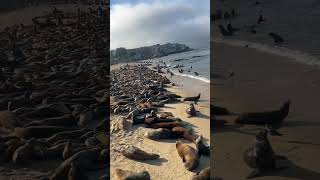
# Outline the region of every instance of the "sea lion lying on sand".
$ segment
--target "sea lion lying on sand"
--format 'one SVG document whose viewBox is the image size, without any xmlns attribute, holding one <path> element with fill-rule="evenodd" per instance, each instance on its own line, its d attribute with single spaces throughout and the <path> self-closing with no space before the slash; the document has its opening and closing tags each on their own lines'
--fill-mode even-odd
<svg viewBox="0 0 320 180">
<path fill-rule="evenodd" d="M 126 157 L 133 160 L 141 160 L 139 161 L 151 160 L 156 159 L 160 157 L 158 154 L 150 153 L 148 153 L 134 146 L 130 146 L 126 147 L 126 149 L 122 151 L 122 154 Z"/>
<path fill-rule="evenodd" d="M 59 132 L 66 131 L 70 131 L 74 129 L 70 128 L 62 127 L 52 126 L 31 126 L 22 128 L 18 127 L 16 128 L 14 130 L 15 135 L 20 138 L 46 138 L 51 136 Z"/>
<path fill-rule="evenodd" d="M 146 133 L 146 137 L 153 140 L 166 139 L 171 139 L 172 137 L 172 131 L 169 130 L 164 128 L 160 128 L 155 130 L 154 130 Z"/>
<path fill-rule="evenodd" d="M 156 123 L 149 126 L 150 127 L 155 129 L 162 128 L 171 129 L 177 126 L 183 126 L 183 123 L 181 122 L 162 122 L 160 123 Z"/>
<path fill-rule="evenodd" d="M 185 167 L 186 167 L 187 170 L 191 170 L 196 169 L 199 163 L 199 158 L 198 153 L 195 149 L 188 145 L 181 142 L 182 141 L 177 141 L 176 144 L 176 148 L 179 155 L 181 157 Z"/>
<path fill-rule="evenodd" d="M 283 121 L 287 116 L 289 112 L 290 104 L 290 100 L 288 101 L 286 101 L 280 109 L 281 110 L 269 111 L 265 112 L 249 113 L 244 113 L 239 116 L 235 121 L 236 123 L 243 124 L 250 124 L 263 125 L 267 124 L 271 125 L 283 122 Z"/>
<path fill-rule="evenodd" d="M 210 167 L 208 167 L 204 169 L 194 175 L 193 174 L 192 180 L 210 180 Z"/>
<path fill-rule="evenodd" d="M 118 180 L 150 180 L 150 175 L 147 171 L 139 172 L 135 172 L 119 169 L 115 169 L 115 179 Z"/>
<path fill-rule="evenodd" d="M 247 149 L 244 153 L 244 160 L 246 164 L 250 167 L 254 169 L 247 177 L 249 179 L 254 178 L 261 175 L 261 171 L 267 170 L 271 170 L 282 169 L 284 168 L 277 168 L 276 164 L 276 160 L 279 159 L 286 159 L 286 157 L 277 155 L 275 155 L 270 143 L 267 137 L 268 132 L 267 130 L 263 130 L 258 133 L 255 137 L 255 142 L 254 146 Z"/>
<path fill-rule="evenodd" d="M 195 103 L 195 105 L 200 98 L 201 94 L 200 92 L 197 96 L 193 97 L 186 97 L 182 100 L 185 101 L 194 101 Z"/>
</svg>

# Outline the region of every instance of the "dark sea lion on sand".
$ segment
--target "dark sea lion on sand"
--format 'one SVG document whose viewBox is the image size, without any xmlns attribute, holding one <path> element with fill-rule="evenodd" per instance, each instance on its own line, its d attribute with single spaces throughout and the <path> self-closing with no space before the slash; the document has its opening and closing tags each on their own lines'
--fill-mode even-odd
<svg viewBox="0 0 320 180">
<path fill-rule="evenodd" d="M 202 139 L 202 135 L 200 135 L 196 140 L 196 144 L 195 142 L 198 152 L 199 156 L 203 154 L 204 155 L 205 155 L 209 156 L 210 154 L 210 147 L 204 144 Z"/>
<path fill-rule="evenodd" d="M 183 123 L 181 122 L 159 122 L 161 123 L 157 123 L 150 125 L 150 127 L 155 129 L 162 128 L 171 129 L 177 126 L 183 126 Z"/>
<path fill-rule="evenodd" d="M 169 139 L 172 138 L 172 131 L 168 130 L 169 129 L 160 128 L 155 130 L 154 130 L 146 133 L 146 137 L 153 140 L 165 139 Z"/>
<path fill-rule="evenodd" d="M 194 101 L 196 103 L 200 98 L 201 94 L 200 92 L 197 96 L 191 97 L 186 97 L 182 100 L 185 101 Z"/>
<path fill-rule="evenodd" d="M 271 170 L 284 169 L 282 168 L 277 168 L 276 164 L 276 160 L 279 159 L 286 159 L 285 157 L 277 155 L 275 155 L 271 145 L 267 137 L 268 132 L 267 130 L 263 130 L 258 133 L 255 137 L 255 143 L 253 147 L 247 149 L 244 153 L 244 157 L 243 157 L 246 164 L 250 167 L 254 169 L 247 177 L 248 179 L 253 178 L 260 176 L 261 172 L 267 170 Z"/>
<path fill-rule="evenodd" d="M 115 179 L 118 180 L 150 180 L 150 175 L 147 171 L 139 172 L 135 172 L 119 169 L 115 169 Z"/>
<path fill-rule="evenodd" d="M 182 141 L 177 141 L 176 144 L 176 148 L 179 155 L 181 157 L 185 167 L 188 169 L 186 170 L 191 170 L 196 169 L 199 163 L 199 158 L 198 153 L 195 149 L 188 145 L 181 142 Z"/>
<path fill-rule="evenodd" d="M 210 180 L 210 167 L 208 167 L 204 169 L 194 175 L 193 174 L 192 180 Z"/>
<path fill-rule="evenodd" d="M 122 151 L 122 154 L 126 157 L 133 160 L 141 160 L 139 161 L 151 160 L 156 159 L 160 157 L 158 154 L 150 153 L 148 153 L 134 146 L 129 146 L 125 148 L 126 149 Z"/>
<path fill-rule="evenodd" d="M 249 124 L 264 125 L 266 124 L 271 125 L 283 122 L 283 121 L 287 116 L 289 112 L 290 105 L 290 101 L 286 101 L 280 109 L 280 110 L 269 111 L 265 112 L 249 113 L 244 113 L 239 116 L 235 121 L 236 123 L 243 124 Z"/>
<path fill-rule="evenodd" d="M 197 110 L 195 108 L 193 103 L 191 103 L 189 107 L 186 109 L 186 113 L 188 114 L 188 118 L 195 116 L 196 116 Z"/>
</svg>

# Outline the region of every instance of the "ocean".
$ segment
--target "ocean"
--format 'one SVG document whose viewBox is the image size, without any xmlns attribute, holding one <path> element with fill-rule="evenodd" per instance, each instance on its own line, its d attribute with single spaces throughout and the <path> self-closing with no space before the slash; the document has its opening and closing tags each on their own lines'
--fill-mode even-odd
<svg viewBox="0 0 320 180">
<path fill-rule="evenodd" d="M 151 62 L 155 62 L 154 63 L 163 65 L 164 61 L 166 65 L 173 74 L 180 76 L 188 77 L 194 79 L 207 83 L 210 83 L 210 48 L 203 48 L 201 49 L 196 49 L 194 50 L 181 53 L 178 53 L 162 57 L 152 59 Z M 179 71 L 179 69 L 183 69 L 184 71 L 183 72 Z M 196 71 L 198 74 L 197 76 L 195 73 Z M 177 66 L 181 67 L 181 68 L 177 68 Z"/>
<path fill-rule="evenodd" d="M 261 0 L 257 1 L 251 0 L 246 1 L 240 0 L 218 0 L 213 2 L 212 7 L 212 12 L 218 9 L 230 12 L 230 9 L 234 8 L 238 17 L 231 19 L 232 26 L 236 28 L 240 28 L 240 31 L 236 32 L 234 36 L 228 37 L 222 37 L 217 26 L 221 24 L 225 26 L 229 22 L 223 19 L 215 21 L 211 24 L 211 31 L 213 31 L 214 35 L 211 39 L 223 43 L 242 46 L 247 45 L 252 48 L 288 57 L 297 61 L 311 65 L 316 65 L 320 66 L 320 53 L 319 49 L 320 43 L 320 26 L 318 22 L 320 22 L 320 0 Z M 282 36 L 285 41 L 281 46 L 275 46 L 272 38 L 267 34 L 271 32 L 277 33 Z M 257 25 L 256 29 L 257 33 L 253 34 L 246 31 L 245 25 Z M 257 22 L 260 12 L 261 12 L 266 21 L 259 26 Z M 259 1 L 259 5 L 255 3 Z"/>
</svg>

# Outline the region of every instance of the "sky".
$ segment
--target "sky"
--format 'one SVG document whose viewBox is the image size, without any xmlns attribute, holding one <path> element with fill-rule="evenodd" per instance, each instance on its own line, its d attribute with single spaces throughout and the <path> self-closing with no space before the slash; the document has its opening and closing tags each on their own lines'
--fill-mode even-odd
<svg viewBox="0 0 320 180">
<path fill-rule="evenodd" d="M 209 47 L 210 33 L 210 0 L 111 0 L 111 13 L 110 18 L 111 40 L 110 44 L 112 49 L 120 47 L 124 47 L 129 49 L 157 44 L 172 43 L 180 43 L 185 44 L 192 48 L 200 48 Z"/>
</svg>

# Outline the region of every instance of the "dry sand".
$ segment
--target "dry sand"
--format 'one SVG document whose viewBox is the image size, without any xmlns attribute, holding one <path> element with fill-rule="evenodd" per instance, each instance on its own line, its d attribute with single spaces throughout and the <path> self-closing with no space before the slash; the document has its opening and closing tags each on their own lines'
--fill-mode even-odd
<svg viewBox="0 0 320 180">
<path fill-rule="evenodd" d="M 316 180 L 320 179 L 320 158 L 318 154 L 320 151 L 320 118 L 319 108 L 320 100 L 320 70 L 312 66 L 297 63 L 287 58 L 266 53 L 249 48 L 232 46 L 216 43 L 213 45 L 214 51 L 214 60 L 211 72 L 226 75 L 228 70 L 231 69 L 235 72 L 234 84 L 232 86 L 232 80 L 227 78 L 213 79 L 211 88 L 212 102 L 217 105 L 226 107 L 235 113 L 278 109 L 286 99 L 291 99 L 292 103 L 289 115 L 285 120 L 284 126 L 278 130 L 284 135 L 280 137 L 269 136 L 269 140 L 277 154 L 286 155 L 289 161 L 283 161 L 279 163 L 283 166 L 289 166 L 289 168 L 281 171 L 264 173 L 263 177 L 255 178 L 258 180 L 291 180 L 295 179 L 300 180 Z M 224 128 L 219 128 L 214 131 L 214 159 L 213 163 L 215 175 L 220 176 L 227 180 L 235 180 L 244 179 L 250 173 L 251 169 L 247 167 L 243 160 L 243 153 L 245 149 L 253 145 L 254 135 L 258 131 L 259 127 L 254 125 L 241 127 L 232 123 L 236 116 L 230 117 L 218 117 L 228 120 L 228 125 Z"/>
<path fill-rule="evenodd" d="M 111 142 L 110 146 L 111 150 L 111 179 L 114 178 L 114 169 L 117 168 L 134 171 L 142 171 L 147 170 L 150 174 L 152 180 L 160 180 L 164 179 L 171 180 L 183 180 L 190 179 L 194 173 L 185 169 L 181 159 L 178 154 L 175 147 L 175 140 L 167 140 L 155 141 L 145 138 L 144 136 L 146 132 L 151 131 L 151 129 L 146 128 L 142 125 L 138 126 L 134 126 L 127 132 L 123 132 L 111 133 Z M 204 138 L 204 142 L 209 145 L 210 141 L 210 123 L 209 116 L 210 114 L 209 101 L 202 98 L 199 99 L 204 101 L 201 101 L 194 107 L 201 112 L 198 117 L 187 118 L 185 110 L 188 106 L 188 103 L 176 103 L 168 104 L 163 108 L 160 109 L 160 111 L 172 112 L 175 117 L 179 117 L 184 121 L 189 123 L 197 135 L 202 134 Z M 121 146 L 129 144 L 136 146 L 148 152 L 156 153 L 160 155 L 160 159 L 143 162 L 139 162 L 128 159 L 121 155 L 118 150 Z M 197 172 L 210 165 L 210 158 L 203 155 L 200 159 L 200 163 L 198 167 L 194 172 Z M 186 93 L 180 86 L 170 86 L 167 90 L 185 97 Z M 112 116 L 110 121 L 117 121 L 115 120 L 121 116 Z M 184 142 L 194 147 L 194 145 L 184 140 L 180 139 Z"/>
</svg>

